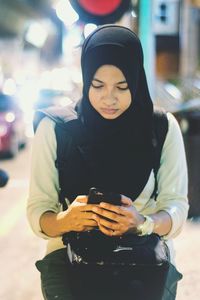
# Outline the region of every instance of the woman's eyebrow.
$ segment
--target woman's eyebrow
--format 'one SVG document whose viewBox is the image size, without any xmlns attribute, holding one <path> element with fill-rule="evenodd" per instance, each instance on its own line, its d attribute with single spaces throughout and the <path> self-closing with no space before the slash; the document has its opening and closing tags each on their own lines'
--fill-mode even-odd
<svg viewBox="0 0 200 300">
<path fill-rule="evenodd" d="M 93 81 L 96 81 L 100 83 L 104 83 L 104 82 L 96 78 L 94 78 Z M 128 82 L 125 80 L 115 83 L 118 84 L 123 84 Z"/>
<path fill-rule="evenodd" d="M 128 82 L 125 80 L 123 81 L 117 82 L 117 84 L 123 84 Z"/>
<path fill-rule="evenodd" d="M 100 83 L 102 83 L 104 82 L 96 78 L 93 78 L 93 81 L 96 81 Z"/>
</svg>

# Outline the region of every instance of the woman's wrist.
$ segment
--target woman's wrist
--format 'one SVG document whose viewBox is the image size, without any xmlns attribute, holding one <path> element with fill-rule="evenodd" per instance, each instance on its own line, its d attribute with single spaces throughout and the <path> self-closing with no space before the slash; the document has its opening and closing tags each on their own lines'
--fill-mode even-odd
<svg viewBox="0 0 200 300">
<path fill-rule="evenodd" d="M 159 234 L 157 235 L 163 236 L 167 235 L 171 231 L 172 225 L 172 219 L 169 213 L 163 210 L 161 210 L 154 214 L 151 214 L 150 216 L 154 221 L 155 224 L 154 229 L 154 233 Z"/>
<path fill-rule="evenodd" d="M 138 214 L 137 217 L 136 219 L 135 217 L 135 221 L 134 223 L 128 231 L 128 233 L 131 233 L 136 234 L 138 230 L 137 231 L 138 226 L 139 226 L 145 222 L 145 218 L 142 214 Z"/>
<path fill-rule="evenodd" d="M 157 213 L 149 215 L 143 215 L 139 214 L 138 217 L 137 228 L 136 232 L 140 235 L 147 235 L 153 233 L 155 233 L 161 236 L 167 235 L 170 231 L 172 226 L 172 220 L 170 215 L 165 211 L 158 211 Z"/>
<path fill-rule="evenodd" d="M 144 222 L 137 226 L 137 234 L 141 236 L 148 235 L 152 234 L 154 231 L 154 225 L 155 227 L 154 219 L 147 215 L 142 216 L 144 217 Z"/>
<path fill-rule="evenodd" d="M 140 214 L 139 213 L 138 218 L 137 227 L 141 225 L 145 222 L 145 218 L 144 215 Z"/>
<path fill-rule="evenodd" d="M 61 236 L 63 234 L 71 231 L 70 224 L 68 224 L 68 221 L 66 215 L 67 215 L 67 211 L 66 210 L 58 213 L 56 218 L 57 224 L 57 229 L 60 233 Z"/>
<path fill-rule="evenodd" d="M 69 232 L 70 230 L 70 229 L 66 221 L 66 211 L 57 213 L 50 211 L 46 211 L 40 218 L 40 226 L 43 233 L 50 237 L 56 237 L 60 236 L 66 232 Z"/>
</svg>

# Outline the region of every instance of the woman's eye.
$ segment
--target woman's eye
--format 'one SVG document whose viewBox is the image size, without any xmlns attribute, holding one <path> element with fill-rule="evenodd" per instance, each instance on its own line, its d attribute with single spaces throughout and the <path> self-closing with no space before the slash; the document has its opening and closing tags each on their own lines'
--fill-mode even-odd
<svg viewBox="0 0 200 300">
<path fill-rule="evenodd" d="M 104 86 L 102 85 L 94 85 L 93 83 L 91 84 L 93 88 L 98 88 L 96 89 L 101 88 Z"/>
<path fill-rule="evenodd" d="M 118 87 L 120 86 L 116 87 L 120 90 L 124 91 L 128 89 L 128 86 L 124 87 Z"/>
</svg>

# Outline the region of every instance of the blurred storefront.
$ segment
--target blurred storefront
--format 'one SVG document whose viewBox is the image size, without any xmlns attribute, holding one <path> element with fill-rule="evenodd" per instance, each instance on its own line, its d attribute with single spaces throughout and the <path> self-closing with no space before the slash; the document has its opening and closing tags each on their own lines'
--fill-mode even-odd
<svg viewBox="0 0 200 300">
<path fill-rule="evenodd" d="M 183 2 L 182 15 L 183 13 L 181 32 L 182 49 L 181 62 L 181 75 L 185 77 L 189 77 L 195 74 L 200 72 L 200 0 L 193 0 Z M 199 74 L 196 75 L 200 76 Z"/>
</svg>

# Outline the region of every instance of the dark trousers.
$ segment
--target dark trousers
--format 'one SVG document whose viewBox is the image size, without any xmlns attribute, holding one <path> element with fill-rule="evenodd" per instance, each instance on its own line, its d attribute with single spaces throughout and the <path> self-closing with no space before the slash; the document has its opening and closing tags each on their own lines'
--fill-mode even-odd
<svg viewBox="0 0 200 300">
<path fill-rule="evenodd" d="M 103 267 L 97 270 L 94 268 L 89 270 L 85 269 L 79 270 L 72 268 L 67 256 L 67 252 L 66 249 L 61 249 L 49 254 L 42 259 L 36 262 L 36 266 L 41 274 L 41 282 L 44 299 L 49 300 L 57 299 L 58 300 L 137 300 L 174 300 L 176 297 L 177 281 L 181 279 L 182 275 L 178 272 L 174 266 L 170 264 L 168 275 L 164 289 L 164 294 L 158 297 L 158 293 L 155 293 L 156 296 L 150 296 L 152 288 L 158 291 L 160 287 L 159 282 L 159 273 L 157 278 L 153 275 L 146 273 L 147 279 L 145 284 L 133 277 L 130 281 L 130 271 L 127 277 L 127 272 L 123 273 L 116 270 L 114 271 L 107 270 Z"/>
</svg>

